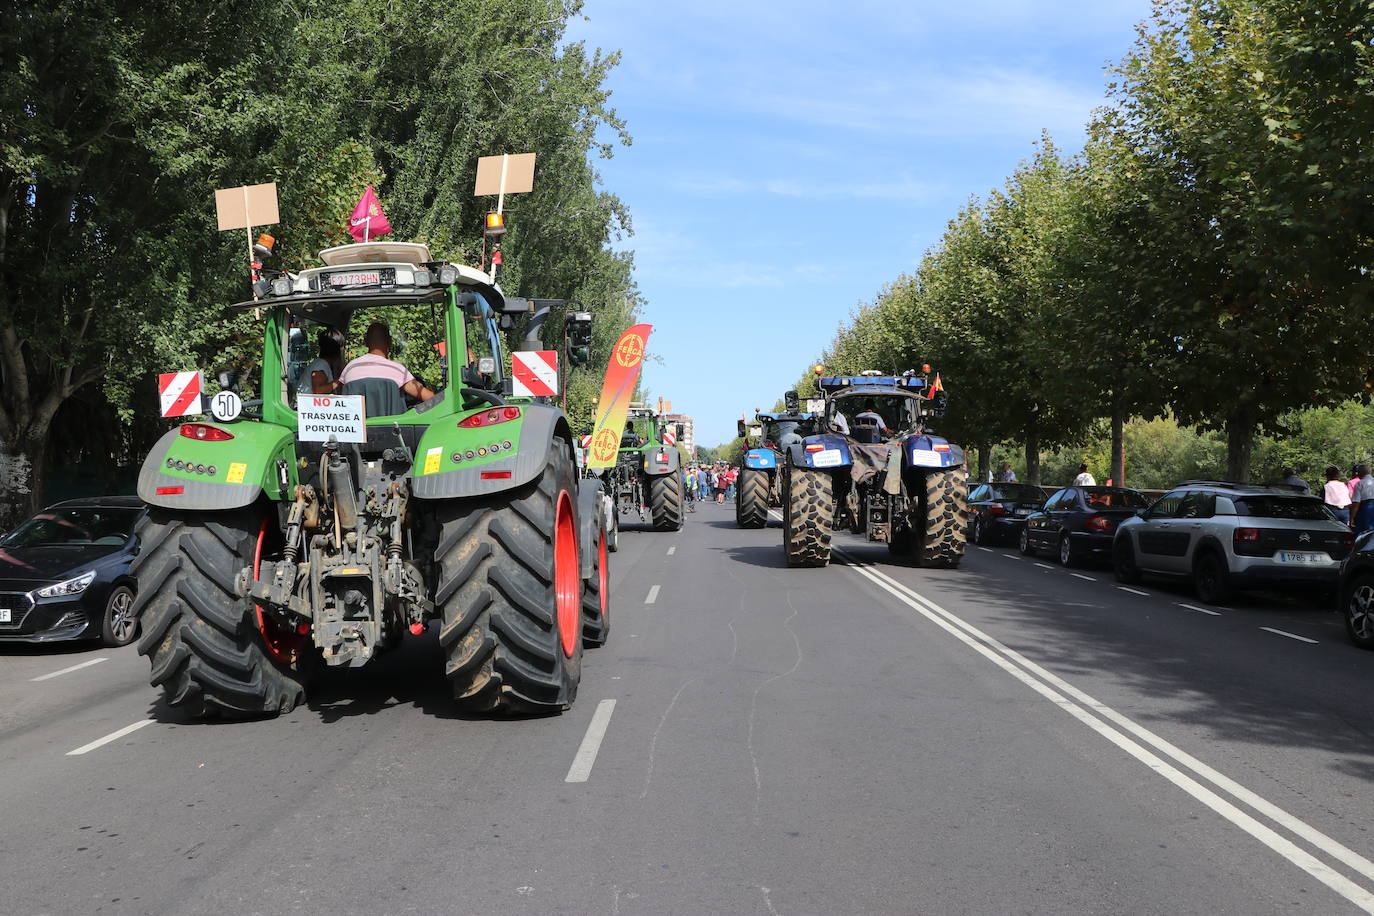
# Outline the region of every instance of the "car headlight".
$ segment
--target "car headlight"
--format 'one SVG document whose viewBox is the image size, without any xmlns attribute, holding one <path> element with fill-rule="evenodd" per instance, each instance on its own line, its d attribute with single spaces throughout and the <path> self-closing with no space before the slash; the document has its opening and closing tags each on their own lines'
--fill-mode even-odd
<svg viewBox="0 0 1374 916">
<path fill-rule="evenodd" d="M 80 594 L 86 590 L 95 579 L 96 571 L 92 570 L 73 578 L 36 590 L 35 595 L 42 598 L 66 597 Z"/>
</svg>

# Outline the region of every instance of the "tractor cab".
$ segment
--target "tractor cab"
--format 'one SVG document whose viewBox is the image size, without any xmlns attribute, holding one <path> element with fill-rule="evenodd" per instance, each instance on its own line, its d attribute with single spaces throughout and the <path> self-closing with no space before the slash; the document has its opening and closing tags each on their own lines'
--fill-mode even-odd
<svg viewBox="0 0 1374 916">
<path fill-rule="evenodd" d="M 926 379 L 917 375 L 885 376 L 867 372 L 858 376 L 836 376 L 819 378 L 818 384 L 825 396 L 825 410 L 822 422 L 826 429 L 846 436 L 861 444 L 878 444 L 922 430 L 925 418 L 936 414 L 927 394 L 928 386 Z"/>
</svg>

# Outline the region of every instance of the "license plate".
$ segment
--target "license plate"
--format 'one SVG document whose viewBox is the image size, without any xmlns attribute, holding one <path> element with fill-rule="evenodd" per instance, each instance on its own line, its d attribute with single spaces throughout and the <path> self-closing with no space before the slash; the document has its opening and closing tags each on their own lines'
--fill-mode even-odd
<svg viewBox="0 0 1374 916">
<path fill-rule="evenodd" d="M 0 607 L 0 623 L 8 623 L 12 622 L 12 610 L 7 607 Z"/>
<path fill-rule="evenodd" d="M 1299 565 L 1322 565 L 1330 562 L 1328 557 L 1325 553 L 1283 551 L 1277 554 L 1278 562 Z"/>
<path fill-rule="evenodd" d="M 380 285 L 381 279 L 379 272 L 355 272 L 351 273 L 338 273 L 329 275 L 330 286 L 353 286 Z"/>
</svg>

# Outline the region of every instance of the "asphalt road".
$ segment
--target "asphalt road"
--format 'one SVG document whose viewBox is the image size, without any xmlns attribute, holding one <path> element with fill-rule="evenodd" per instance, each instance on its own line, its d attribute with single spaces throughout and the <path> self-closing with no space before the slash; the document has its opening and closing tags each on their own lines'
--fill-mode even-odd
<svg viewBox="0 0 1374 916">
<path fill-rule="evenodd" d="M 498 722 L 458 714 L 449 700 L 432 631 L 363 671 L 332 673 L 305 707 L 274 721 L 197 725 L 163 706 L 134 650 L 0 648 L 0 911 L 7 913 L 679 913 L 683 914 L 1326 913 L 1374 911 L 1374 718 L 1370 712 L 1374 657 L 1347 644 L 1334 613 L 1267 595 L 1225 609 L 1202 606 L 1185 590 L 1148 582 L 1131 592 L 1117 588 L 1108 570 L 1067 570 L 1005 550 L 971 549 L 960 571 L 921 570 L 889 561 L 884 548 L 841 536 L 842 554 L 829 569 L 786 570 L 778 530 L 738 531 L 731 506 L 708 505 L 677 535 L 627 530 L 613 559 L 613 628 L 608 646 L 587 653 L 578 704 L 558 718 Z"/>
</svg>

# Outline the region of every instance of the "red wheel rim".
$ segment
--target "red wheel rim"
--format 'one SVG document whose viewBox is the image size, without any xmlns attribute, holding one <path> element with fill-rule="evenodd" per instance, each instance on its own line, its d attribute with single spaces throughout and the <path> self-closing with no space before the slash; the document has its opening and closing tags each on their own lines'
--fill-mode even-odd
<svg viewBox="0 0 1374 916">
<path fill-rule="evenodd" d="M 264 644 L 270 655 L 279 662 L 289 665 L 295 661 L 301 644 L 300 637 L 284 628 L 269 614 L 264 613 L 262 606 L 255 602 L 254 607 L 256 622 Z M 264 545 L 270 517 L 265 515 L 256 541 L 253 564 L 253 580 L 258 582 Z"/>
<path fill-rule="evenodd" d="M 608 577 L 607 564 L 608 552 L 606 535 L 603 528 L 599 534 L 598 555 L 598 591 L 601 615 L 604 623 L 607 619 L 608 611 Z"/>
<path fill-rule="evenodd" d="M 575 651 L 580 633 L 580 575 L 577 536 L 571 499 L 566 490 L 559 494 L 556 511 L 554 539 L 554 578 L 556 611 L 561 647 L 565 657 L 571 658 Z"/>
</svg>

